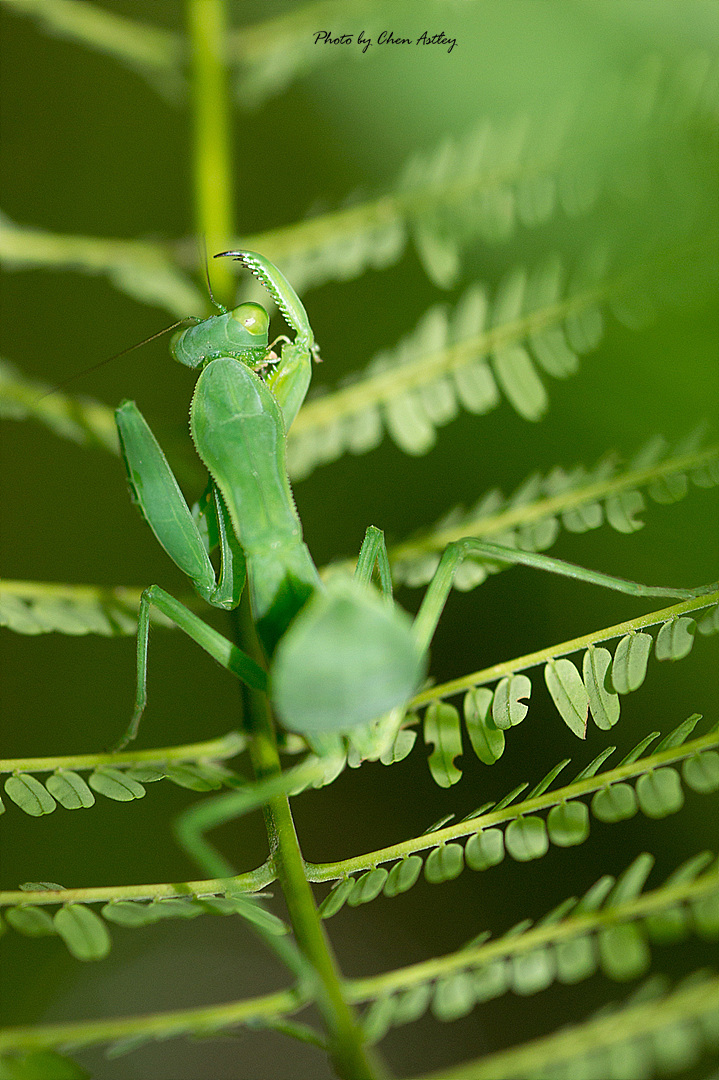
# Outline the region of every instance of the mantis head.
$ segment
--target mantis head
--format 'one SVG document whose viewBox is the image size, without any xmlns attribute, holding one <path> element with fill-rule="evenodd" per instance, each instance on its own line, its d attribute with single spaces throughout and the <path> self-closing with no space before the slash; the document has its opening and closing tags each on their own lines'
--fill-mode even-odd
<svg viewBox="0 0 719 1080">
<path fill-rule="evenodd" d="M 318 351 L 306 311 L 297 293 L 277 267 L 263 256 L 256 252 L 239 250 L 216 253 L 215 258 L 232 257 L 248 269 L 264 285 L 288 324 L 296 334 L 295 345 L 305 348 L 311 353 L 315 360 L 319 360 Z"/>
<path fill-rule="evenodd" d="M 254 368 L 264 361 L 268 353 L 269 315 L 259 303 L 245 302 L 234 308 L 195 324 L 175 335 L 171 342 L 170 349 L 173 357 L 181 363 L 194 369 L 203 368 L 209 361 L 223 357 L 233 358 Z"/>
</svg>

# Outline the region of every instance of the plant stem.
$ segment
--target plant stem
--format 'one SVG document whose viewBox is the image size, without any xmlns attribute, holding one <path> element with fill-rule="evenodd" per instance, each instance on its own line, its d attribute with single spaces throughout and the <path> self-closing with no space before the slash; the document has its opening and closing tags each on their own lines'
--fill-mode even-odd
<svg viewBox="0 0 719 1080">
<path fill-rule="evenodd" d="M 304 865 L 287 796 L 271 800 L 266 813 L 277 873 L 282 886 L 298 945 L 317 973 L 316 999 L 329 1033 L 331 1054 L 339 1076 L 348 1080 L 375 1080 L 384 1075 L 376 1061 L 371 1060 L 369 1050 L 365 1045 L 360 1027 L 344 996 L 335 959 L 321 923 L 310 887 L 305 874 Z M 279 757 L 269 730 L 269 716 L 264 730 L 257 732 L 250 752 L 259 774 L 279 773 Z"/>
<path fill-rule="evenodd" d="M 0 1053 L 29 1052 L 70 1046 L 77 1049 L 128 1038 L 164 1039 L 190 1035 L 206 1036 L 222 1028 L 257 1021 L 271 1022 L 275 1017 L 290 1014 L 302 1005 L 292 990 L 284 990 L 251 999 L 204 1007 L 106 1019 L 6 1028 L 0 1032 Z"/>
<path fill-rule="evenodd" d="M 232 173 L 230 167 L 230 121 L 227 76 L 224 58 L 227 37 L 225 0 L 187 0 L 187 15 L 192 53 L 192 95 L 194 122 L 194 182 L 197 226 L 211 250 L 230 246 L 232 235 Z M 287 795 L 271 798 L 264 812 L 271 852 L 287 905 L 297 943 L 316 976 L 313 994 L 328 1031 L 330 1053 L 338 1076 L 345 1080 L 381 1080 L 386 1075 L 364 1043 L 361 1028 L 343 993 L 339 970 L 323 928 L 306 875 Z M 268 701 L 264 694 L 249 692 L 245 695 L 246 711 L 244 728 L 251 737 L 250 753 L 257 780 L 280 777 L 281 767 Z M 252 655 L 260 659 L 260 650 L 245 597 L 239 613 L 243 639 Z M 233 292 L 229 269 L 217 264 L 212 270 L 219 294 L 228 299 Z"/>
<path fill-rule="evenodd" d="M 333 881 L 370 870 L 386 863 L 399 861 L 411 855 L 477 834 L 518 819 L 523 816 L 546 811 L 553 807 L 594 793 L 613 784 L 629 780 L 635 780 L 653 770 L 683 762 L 708 750 L 715 751 L 719 746 L 717 731 L 713 729 L 708 733 L 682 745 L 672 747 L 582 779 L 575 780 L 561 788 L 553 788 L 548 792 L 510 804 L 501 809 L 490 809 L 438 830 L 350 858 L 322 864 L 304 863 L 308 880 L 315 882 Z"/>
<path fill-rule="evenodd" d="M 187 0 L 187 19 L 191 48 L 191 95 L 193 119 L 193 159 L 196 226 L 210 253 L 229 247 L 235 232 L 232 205 L 231 133 L 228 79 L 225 58 L 227 34 L 227 16 L 225 0 Z M 213 280 L 218 297 L 228 302 L 233 295 L 234 283 L 229 266 L 213 263 Z"/>
<path fill-rule="evenodd" d="M 449 697 L 475 687 L 497 681 L 502 678 L 586 648 L 669 620 L 717 604 L 719 600 L 719 590 L 712 594 L 703 595 L 623 622 L 507 661 L 497 663 L 492 666 L 423 690 L 414 696 L 407 707 L 414 710 L 432 702 Z"/>
<path fill-rule="evenodd" d="M 283 893 L 298 946 L 314 970 L 316 982 L 313 988 L 315 1002 L 322 1015 L 328 1033 L 330 1054 L 338 1076 L 345 1080 L 382 1080 L 387 1074 L 370 1048 L 365 1045 L 362 1032 L 354 1013 L 345 996 L 336 959 L 318 913 L 307 875 L 287 795 L 281 795 L 270 800 L 264 810 L 271 855 Z M 257 780 L 278 777 L 282 771 L 268 699 L 264 694 L 242 687 L 245 704 L 245 727 L 251 737 L 250 755 Z M 239 612 L 243 643 L 252 656 L 260 650 L 247 601 L 244 597 Z"/>
</svg>

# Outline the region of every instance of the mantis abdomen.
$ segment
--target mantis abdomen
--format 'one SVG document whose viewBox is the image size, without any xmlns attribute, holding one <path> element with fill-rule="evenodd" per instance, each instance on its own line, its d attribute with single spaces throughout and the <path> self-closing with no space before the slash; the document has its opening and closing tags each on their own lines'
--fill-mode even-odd
<svg viewBox="0 0 719 1080">
<path fill-rule="evenodd" d="M 253 614 L 263 646 L 270 656 L 288 623 L 322 583 L 302 537 L 302 527 L 293 500 L 285 468 L 285 434 L 282 414 L 271 392 L 251 369 L 229 357 L 211 361 L 203 370 L 197 382 L 190 415 L 191 433 L 199 454 L 223 496 L 237 536 L 245 553 Z"/>
</svg>

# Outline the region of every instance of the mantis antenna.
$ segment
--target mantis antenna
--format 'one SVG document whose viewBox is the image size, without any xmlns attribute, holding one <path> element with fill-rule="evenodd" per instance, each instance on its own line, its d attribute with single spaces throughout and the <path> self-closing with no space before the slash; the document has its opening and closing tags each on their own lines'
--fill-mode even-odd
<svg viewBox="0 0 719 1080">
<path fill-rule="evenodd" d="M 63 389 L 74 381 L 143 346 L 179 327 L 189 323 L 193 324 L 200 321 L 196 317 L 188 316 L 168 326 L 146 338 L 70 376 L 39 396 L 36 400 L 39 401 Z"/>
<path fill-rule="evenodd" d="M 63 389 L 74 381 L 135 350 L 180 327 L 188 324 L 195 325 L 203 320 L 193 316 L 188 316 L 170 325 L 142 340 L 72 375 L 39 396 L 36 400 L 39 401 Z M 225 313 L 226 309 L 215 299 L 210 281 L 206 239 L 203 234 L 201 238 L 201 249 L 205 278 L 211 302 L 217 309 Z"/>
<path fill-rule="evenodd" d="M 211 302 L 221 313 L 226 313 L 226 308 L 216 300 L 212 288 L 209 272 L 209 264 L 206 237 L 203 233 L 201 237 L 201 250 L 203 265 L 205 280 Z"/>
</svg>

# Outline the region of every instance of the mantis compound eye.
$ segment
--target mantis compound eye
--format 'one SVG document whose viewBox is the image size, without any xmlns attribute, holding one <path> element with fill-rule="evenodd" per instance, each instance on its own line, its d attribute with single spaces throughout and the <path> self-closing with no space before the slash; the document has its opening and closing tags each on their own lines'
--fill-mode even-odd
<svg viewBox="0 0 719 1080">
<path fill-rule="evenodd" d="M 232 318 L 239 322 L 249 333 L 259 337 L 262 336 L 267 336 L 269 327 L 269 316 L 263 307 L 256 303 L 248 302 L 240 305 L 231 312 Z"/>
</svg>

